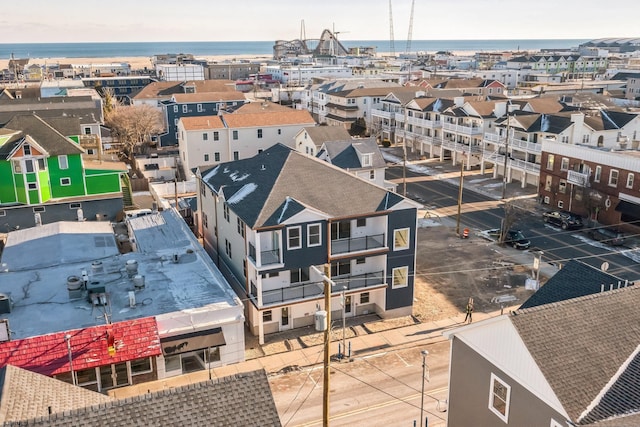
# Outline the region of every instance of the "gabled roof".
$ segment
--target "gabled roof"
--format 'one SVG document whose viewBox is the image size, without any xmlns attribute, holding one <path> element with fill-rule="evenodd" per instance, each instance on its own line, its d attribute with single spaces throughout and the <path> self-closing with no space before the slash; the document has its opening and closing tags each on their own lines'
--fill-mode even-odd
<svg viewBox="0 0 640 427">
<path fill-rule="evenodd" d="M 47 417 L 50 413 L 56 413 L 101 404 L 112 401 L 111 397 L 46 376 L 10 365 L 0 368 L 0 423 L 22 420 L 39 417 Z"/>
<path fill-rule="evenodd" d="M 178 93 L 173 95 L 172 98 L 178 103 L 192 103 L 209 102 L 232 101 L 245 101 L 246 97 L 242 92 L 232 91 L 227 91 L 223 92 L 207 92 L 185 93 Z"/>
<path fill-rule="evenodd" d="M 485 80 L 481 78 L 450 78 L 442 81 L 432 86 L 438 89 L 468 89 L 484 87 Z"/>
<path fill-rule="evenodd" d="M 389 209 L 399 202 L 402 198 L 389 202 L 387 198 L 388 192 L 382 188 L 352 175 L 347 172 L 318 159 L 296 152 L 281 144 L 277 144 L 251 158 L 225 163 L 202 171 L 202 180 L 217 193 L 223 195 L 232 210 L 252 229 L 280 225 L 284 219 L 273 213 L 284 212 L 285 202 L 289 199 L 294 200 L 301 205 L 307 206 L 334 218 L 367 215 Z"/>
<path fill-rule="evenodd" d="M 620 284 L 624 285 L 625 281 L 619 278 L 583 262 L 576 260 L 570 260 L 534 294 L 519 307 L 523 309 L 547 304 L 602 292 L 603 286 L 605 291 L 617 288 Z"/>
<path fill-rule="evenodd" d="M 414 104 L 422 111 L 428 111 L 441 112 L 453 106 L 454 102 L 450 99 L 437 98 L 433 97 L 419 97 L 421 98 L 416 98 L 411 102 Z M 411 104 L 407 107 L 411 108 Z"/>
<path fill-rule="evenodd" d="M 637 316 L 640 299 L 640 286 L 630 286 L 625 288 L 515 311 L 509 317 L 531 355 L 571 419 L 578 423 L 640 412 L 640 382 L 637 378 L 637 374 L 640 327 Z M 624 390 L 624 398 L 615 400 L 612 396 L 620 396 L 620 390 Z"/>
<path fill-rule="evenodd" d="M 324 149 L 328 157 L 330 163 L 343 169 L 361 169 L 384 168 L 386 163 L 374 138 L 341 141 L 328 141 L 323 144 Z M 363 166 L 358 154 L 371 154 L 371 166 Z"/>
<path fill-rule="evenodd" d="M 234 110 L 234 114 L 254 113 L 268 111 L 289 111 L 292 109 L 290 107 L 281 105 L 270 101 L 251 101 L 253 102 L 246 101 L 243 105 L 239 107 Z"/>
<path fill-rule="evenodd" d="M 343 126 L 314 126 L 312 127 L 306 127 L 302 130 L 305 131 L 315 144 L 316 146 L 320 147 L 324 142 L 331 141 L 343 140 L 352 139 L 349 133 Z"/>
<path fill-rule="evenodd" d="M 154 317 L 148 317 L 67 331 L 59 332 L 0 343 L 0 366 L 12 365 L 45 375 L 50 376 L 70 371 L 67 344 L 64 336 L 69 335 L 73 358 L 73 369 L 77 371 L 113 363 L 118 363 L 148 357 L 160 355 L 161 351 L 157 324 Z M 115 338 L 116 354 L 110 355 L 108 350 L 107 337 L 108 333 Z"/>
<path fill-rule="evenodd" d="M 168 99 L 171 95 L 176 94 L 186 93 L 185 86 L 190 87 L 194 87 L 196 93 L 207 92 L 217 92 L 236 91 L 234 82 L 230 80 L 216 79 L 211 80 L 180 82 L 169 82 L 165 81 L 153 82 L 141 89 L 133 98 L 137 100 L 148 99 L 157 99 L 155 98 Z"/>
<path fill-rule="evenodd" d="M 573 123 L 570 117 L 558 115 L 529 113 L 524 112 L 513 116 L 522 126 L 523 130 L 529 133 L 538 132 L 553 134 L 559 134 L 574 124 Z M 498 125 L 506 125 L 507 117 L 505 117 L 496 123 Z"/>
<path fill-rule="evenodd" d="M 526 103 L 530 108 L 533 112 L 550 114 L 559 112 L 563 110 L 564 106 L 558 101 L 557 97 L 541 97 L 537 98 L 533 98 L 526 100 Z"/>
<path fill-rule="evenodd" d="M 310 113 L 306 110 L 296 110 L 290 109 L 290 111 L 274 111 L 276 112 L 267 111 L 256 113 L 237 114 L 233 113 L 221 116 L 227 127 L 235 129 L 240 128 L 247 127 L 251 128 L 263 126 L 296 125 L 305 125 L 316 124 Z"/>
<path fill-rule="evenodd" d="M 197 117 L 183 117 L 179 120 L 183 123 L 185 130 L 190 131 L 201 130 L 218 129 L 222 129 L 225 127 L 222 119 L 218 116 L 201 116 Z"/>
<path fill-rule="evenodd" d="M 16 115 L 6 124 L 5 128 L 21 131 L 23 136 L 30 137 L 51 156 L 78 154 L 85 153 L 81 147 L 59 132 L 38 116 L 30 114 L 26 115 Z"/>
<path fill-rule="evenodd" d="M 57 117 L 77 117 L 84 124 L 99 123 L 103 120 L 102 113 L 102 107 L 100 99 L 94 99 L 90 96 L 57 96 L 55 97 L 32 99 L 4 99 L 0 98 L 0 125 L 5 124 L 12 119 L 15 115 L 28 114 L 35 114 L 42 118 Z"/>
<path fill-rule="evenodd" d="M 241 426 L 257 427 L 262 426 L 277 427 L 282 426 L 269 385 L 267 376 L 264 369 L 221 378 L 121 399 L 44 416 L 9 423 L 5 426 L 46 426 L 50 427 L 75 426 L 112 426 L 116 427 L 143 426 Z"/>
<path fill-rule="evenodd" d="M 621 129 L 631 121 L 639 116 L 636 114 L 611 110 L 600 110 L 600 114 L 596 116 L 589 116 L 585 117 L 585 124 L 597 131 Z"/>
</svg>

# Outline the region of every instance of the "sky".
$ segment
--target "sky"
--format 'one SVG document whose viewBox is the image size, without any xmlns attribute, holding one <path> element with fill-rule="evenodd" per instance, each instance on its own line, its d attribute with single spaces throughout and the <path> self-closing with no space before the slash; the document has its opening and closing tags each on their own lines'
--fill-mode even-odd
<svg viewBox="0 0 640 427">
<path fill-rule="evenodd" d="M 31 0 L 24 3 L 8 2 L 2 6 L 0 17 L 0 43 L 171 41 L 260 41 L 293 40 L 301 37 L 318 38 L 324 29 L 335 29 L 340 40 L 390 40 L 393 20 L 393 40 L 406 40 L 409 32 L 412 0 L 326 0 L 320 1 L 298 0 L 238 0 L 232 1 L 194 0 L 167 1 L 163 0 Z M 415 0 L 411 40 L 522 39 L 589 39 L 607 37 L 640 37 L 640 27 L 636 24 L 640 5 L 639 0 L 620 0 L 610 3 L 594 0 Z M 390 2 L 394 19 L 390 19 Z"/>
</svg>

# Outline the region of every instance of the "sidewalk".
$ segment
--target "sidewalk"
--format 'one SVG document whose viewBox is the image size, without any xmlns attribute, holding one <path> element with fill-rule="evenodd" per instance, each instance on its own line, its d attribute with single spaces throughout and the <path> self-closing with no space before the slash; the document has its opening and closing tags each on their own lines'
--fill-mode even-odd
<svg viewBox="0 0 640 427">
<path fill-rule="evenodd" d="M 108 394 L 119 399 L 166 389 L 174 388 L 194 383 L 264 368 L 268 374 L 280 374 L 315 366 L 323 364 L 323 346 L 321 340 L 317 345 L 251 359 L 244 362 L 178 376 L 137 385 L 110 390 Z M 432 343 L 444 341 L 442 333 L 447 330 L 463 325 L 464 312 L 454 317 L 432 322 L 418 323 L 413 325 L 391 329 L 385 331 L 355 336 L 347 339 L 351 346 L 351 359 L 357 359 L 367 355 L 382 353 L 391 349 L 395 350 L 411 348 L 420 348 Z M 332 356 L 332 363 L 349 363 L 345 360 L 341 362 L 337 360 L 339 338 L 334 336 L 331 344 Z M 500 315 L 500 310 L 489 313 L 474 312 L 474 322 Z M 341 338 L 341 328 L 334 328 L 334 332 Z M 504 313 L 517 307 L 504 307 Z"/>
</svg>

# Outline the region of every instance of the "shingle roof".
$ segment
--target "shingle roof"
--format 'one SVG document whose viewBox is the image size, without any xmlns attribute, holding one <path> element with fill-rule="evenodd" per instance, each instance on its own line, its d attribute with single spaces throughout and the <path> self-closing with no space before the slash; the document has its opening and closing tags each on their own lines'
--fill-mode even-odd
<svg viewBox="0 0 640 427">
<path fill-rule="evenodd" d="M 132 426 L 213 426 L 278 427 L 282 425 L 278 415 L 265 371 L 260 370 L 187 385 L 100 404 L 43 417 L 4 424 L 8 426 L 72 426 L 76 427 L 115 426 L 127 427 Z"/>
<path fill-rule="evenodd" d="M 548 113 L 546 114 L 556 113 L 562 111 L 564 107 L 558 100 L 556 97 L 541 97 L 539 98 L 532 98 L 527 100 L 526 102 L 534 112 L 541 113 Z"/>
<path fill-rule="evenodd" d="M 68 356 L 68 351 L 65 335 L 70 335 L 70 341 L 72 349 L 74 370 L 80 370 L 112 363 L 117 363 L 161 354 L 160 343 L 156 320 L 152 317 L 138 319 L 74 330 L 54 333 L 0 343 L 0 366 L 12 365 L 49 376 L 70 371 Z M 114 334 L 116 351 L 114 355 L 109 355 L 106 334 Z"/>
<path fill-rule="evenodd" d="M 38 99 L 2 99 L 0 103 L 0 124 L 5 124 L 15 116 L 22 114 L 35 114 L 43 118 L 54 117 L 76 117 L 80 119 L 81 123 L 99 123 L 103 120 L 101 103 L 99 100 L 95 100 L 90 96 L 67 96 L 65 97 L 54 97 Z"/>
<path fill-rule="evenodd" d="M 272 112 L 268 111 L 257 113 L 235 114 L 236 113 L 222 115 L 223 120 L 229 128 L 257 127 L 264 126 L 293 125 L 299 124 L 304 125 L 312 125 L 316 123 L 309 112 L 305 110 L 291 110 L 289 111 L 280 111 Z"/>
<path fill-rule="evenodd" d="M 39 117 L 31 114 L 16 115 L 6 124 L 5 128 L 21 131 L 23 136 L 29 136 L 51 156 L 75 154 L 83 153 L 84 151 L 81 147 L 60 133 Z"/>
<path fill-rule="evenodd" d="M 374 138 L 367 138 L 365 139 L 351 140 L 345 141 L 328 141 L 324 143 L 324 147 L 329 158 L 330 163 L 343 169 L 380 168 L 385 167 L 386 163 Z M 361 163 L 358 153 L 367 154 L 371 154 L 371 165 L 364 167 Z"/>
<path fill-rule="evenodd" d="M 205 92 L 217 92 L 236 91 L 234 81 L 219 79 L 211 79 L 211 80 L 180 82 L 169 82 L 163 81 L 150 83 L 137 93 L 133 98 L 138 100 L 145 99 L 153 99 L 157 98 L 166 99 L 170 98 L 174 94 L 185 93 L 185 86 L 194 86 L 196 93 Z"/>
<path fill-rule="evenodd" d="M 234 114 L 254 113 L 266 111 L 289 111 L 292 109 L 290 107 L 281 105 L 270 101 L 253 101 L 251 102 L 246 102 L 235 110 Z"/>
<path fill-rule="evenodd" d="M 302 205 L 312 207 L 335 218 L 369 214 L 390 208 L 399 201 L 395 199 L 391 205 L 387 198 L 387 191 L 371 183 L 367 182 L 325 162 L 294 151 L 281 144 L 277 144 L 251 158 L 221 164 L 215 167 L 202 171 L 203 181 L 218 193 L 222 193 L 233 211 L 252 229 L 282 224 L 283 215 L 287 214 L 285 201 L 289 198 Z M 322 186 L 318 187 L 320 181 Z"/>
<path fill-rule="evenodd" d="M 576 260 L 570 260 L 551 278 L 535 293 L 520 306 L 521 309 L 528 308 L 592 294 L 600 293 L 603 285 L 607 292 L 611 287 L 617 288 L 619 283 L 625 284 L 624 280 L 603 271 L 583 262 Z"/>
<path fill-rule="evenodd" d="M 630 122 L 632 120 L 638 117 L 638 114 L 629 113 L 611 110 L 600 110 L 600 114 L 596 116 L 591 116 L 585 117 L 585 124 L 595 130 L 611 130 L 620 129 Z"/>
<path fill-rule="evenodd" d="M 344 127 L 338 126 L 314 126 L 312 127 L 305 127 L 304 130 L 312 140 L 316 146 L 320 147 L 323 143 L 329 141 L 346 140 L 351 138 L 350 134 Z"/>
<path fill-rule="evenodd" d="M 48 416 L 50 409 L 52 413 L 67 411 L 108 402 L 114 399 L 106 395 L 80 387 L 74 386 L 68 383 L 23 369 L 9 365 L 0 369 L 0 423 L 11 421 L 18 421 L 31 418 Z"/>
<path fill-rule="evenodd" d="M 173 97 L 177 103 L 191 103 L 206 102 L 229 101 L 243 101 L 247 98 L 242 92 L 232 91 L 226 91 L 224 92 L 212 92 L 180 93 L 174 94 Z"/>
<path fill-rule="evenodd" d="M 184 127 L 187 131 L 200 130 L 216 129 L 220 129 L 224 128 L 224 124 L 219 116 L 202 116 L 198 117 L 183 117 L 180 119 L 182 122 Z"/>
<path fill-rule="evenodd" d="M 640 341 L 640 323 L 637 316 L 640 299 L 640 286 L 631 286 L 619 289 L 516 311 L 509 317 L 531 355 L 572 420 L 582 421 L 581 417 L 600 418 L 605 414 L 610 416 L 640 411 L 638 404 L 640 393 L 640 382 L 634 369 L 637 365 L 637 354 Z M 615 401 L 609 398 L 623 388 L 627 398 Z"/>
</svg>

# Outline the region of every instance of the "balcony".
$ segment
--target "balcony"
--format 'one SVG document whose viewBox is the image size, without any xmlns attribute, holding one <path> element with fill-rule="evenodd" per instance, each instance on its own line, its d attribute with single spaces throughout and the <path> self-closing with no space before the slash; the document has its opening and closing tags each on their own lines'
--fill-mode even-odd
<svg viewBox="0 0 640 427">
<path fill-rule="evenodd" d="M 429 129 L 439 128 L 442 127 L 442 122 L 439 120 L 435 121 L 414 117 L 408 117 L 407 120 L 408 123 L 414 126 Z"/>
<path fill-rule="evenodd" d="M 256 250 L 255 246 L 251 243 L 249 243 L 249 257 L 253 262 L 256 266 L 262 266 L 281 263 L 280 252 L 278 249 L 275 249 L 260 251 L 260 259 L 257 259 L 256 254 Z"/>
<path fill-rule="evenodd" d="M 266 306 L 294 300 L 303 300 L 312 298 L 316 298 L 324 294 L 324 282 L 312 282 L 308 283 L 293 284 L 287 287 L 271 290 L 263 291 L 262 296 L 262 305 Z M 378 271 L 359 275 L 339 276 L 332 279 L 340 286 L 335 286 L 332 290 L 332 295 L 338 295 L 342 291 L 342 287 L 346 286 L 348 290 L 360 289 L 381 286 L 385 285 L 384 271 Z M 258 299 L 258 290 L 255 283 L 251 280 L 251 296 L 257 303 Z"/>
<path fill-rule="evenodd" d="M 442 125 L 445 130 L 458 133 L 470 135 L 481 134 L 483 131 L 482 127 L 474 126 L 456 125 L 458 124 L 444 122 Z"/>
<path fill-rule="evenodd" d="M 511 137 L 509 140 L 509 147 L 513 149 L 518 149 L 519 151 L 523 151 L 534 154 L 539 154 L 542 150 L 542 144 L 532 142 Z M 492 133 L 485 133 L 483 137 L 483 142 L 495 144 L 504 147 L 505 145 L 505 136 Z"/>
<path fill-rule="evenodd" d="M 352 238 L 332 239 L 331 242 L 331 255 L 344 254 L 354 252 L 358 252 L 367 251 L 375 249 L 385 248 L 386 246 L 384 233 L 375 235 Z"/>
<path fill-rule="evenodd" d="M 388 119 L 390 119 L 394 113 L 392 112 L 374 109 L 374 110 L 371 111 L 371 115 L 374 117 L 380 117 Z"/>
</svg>

